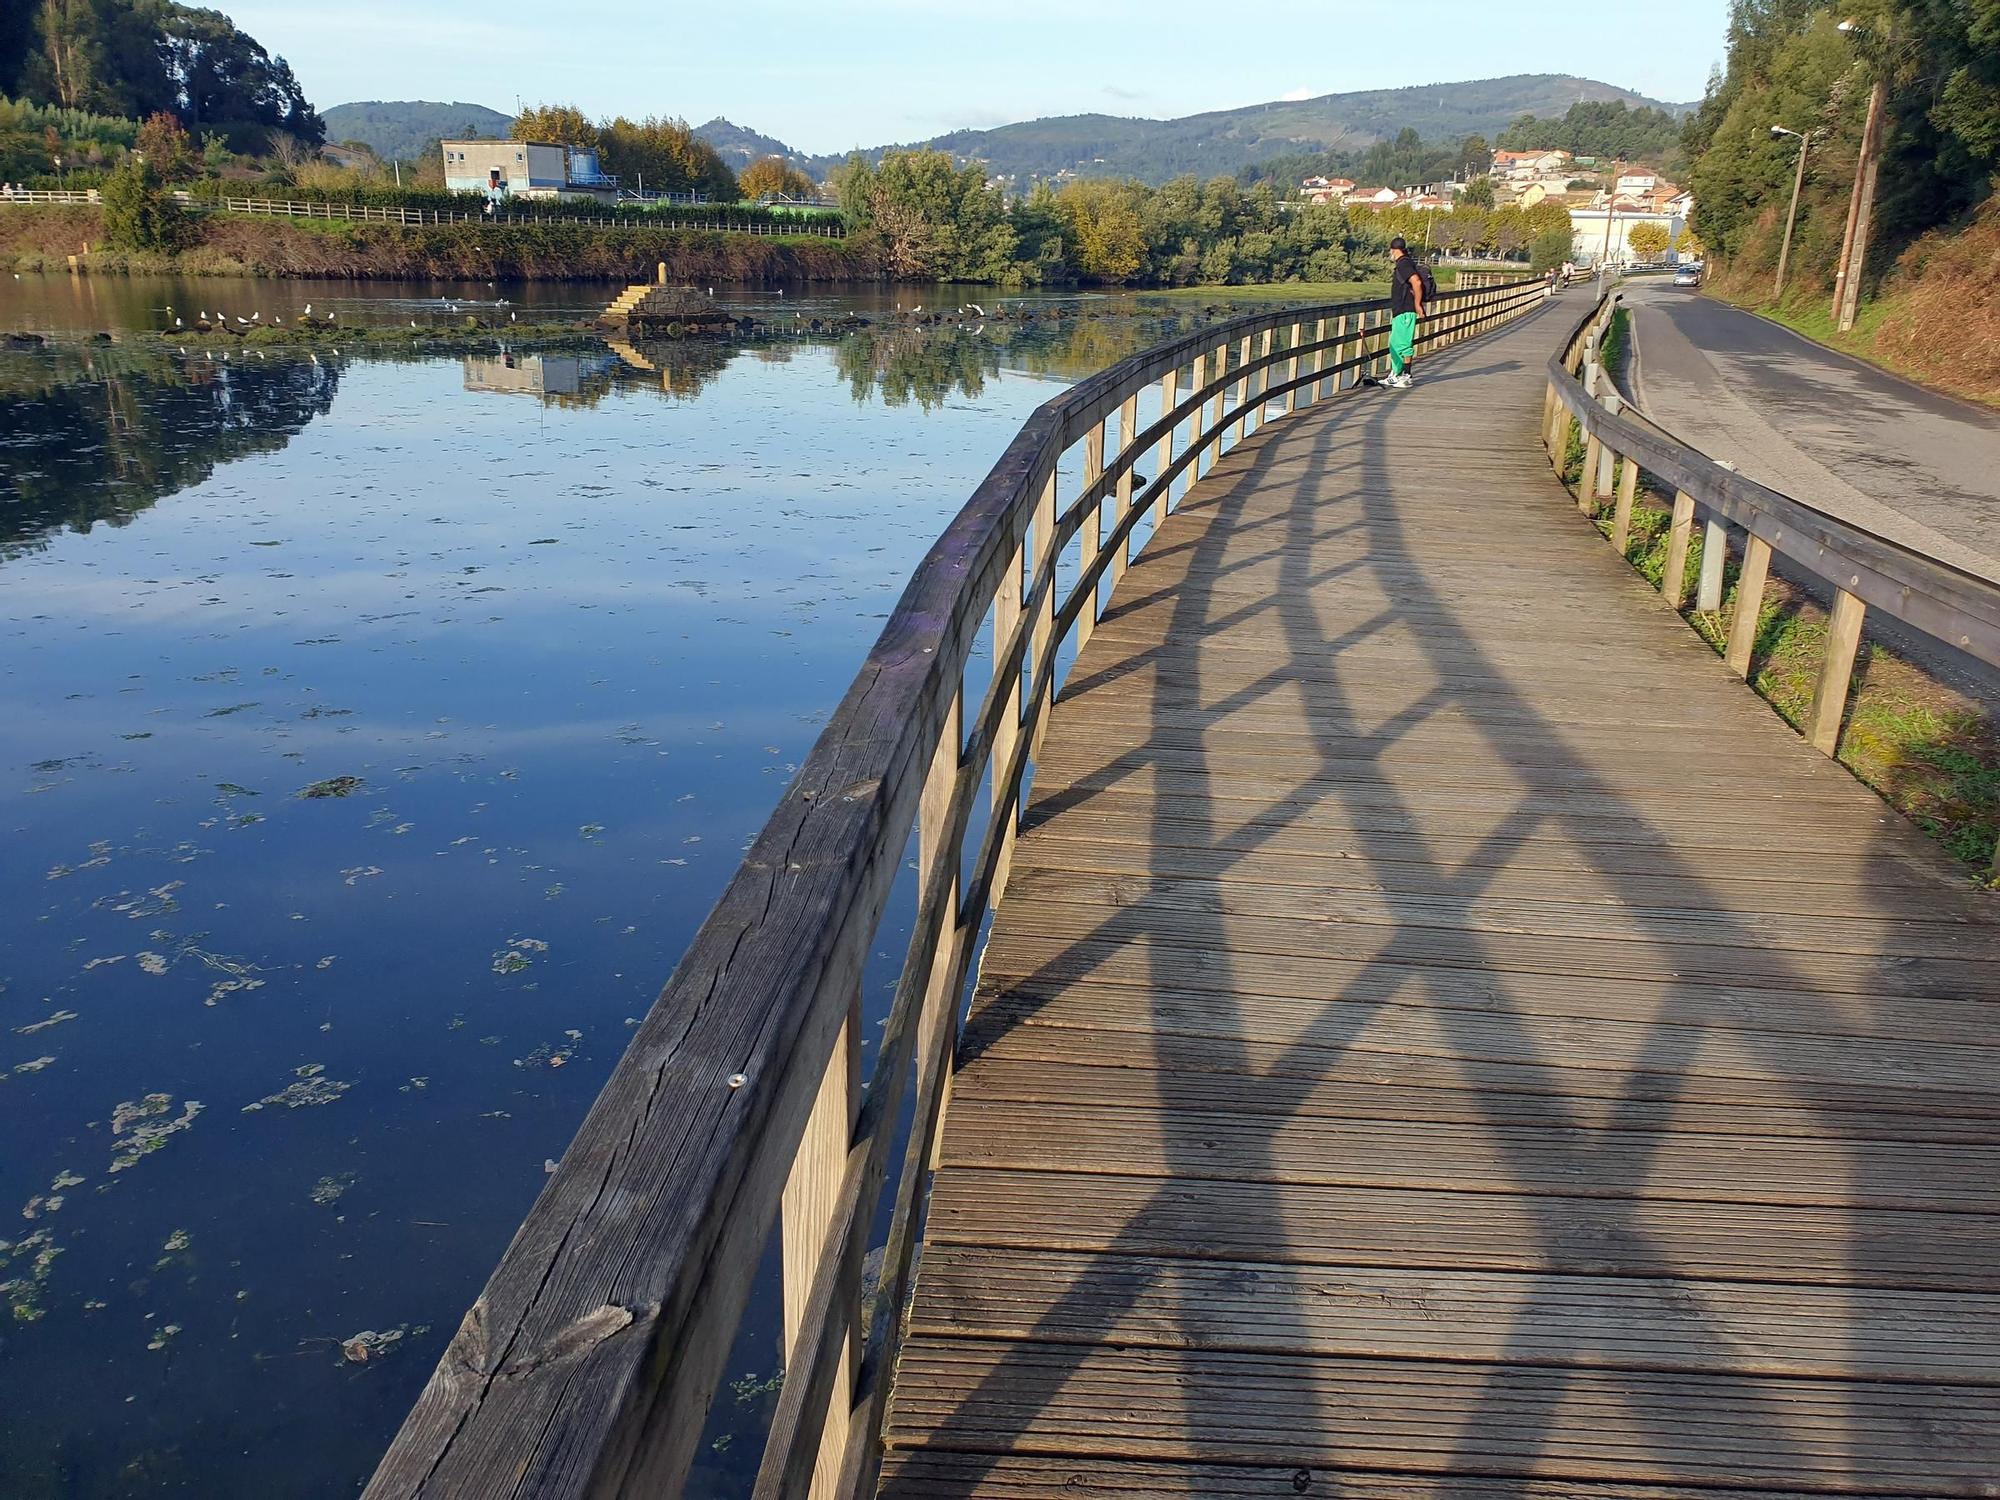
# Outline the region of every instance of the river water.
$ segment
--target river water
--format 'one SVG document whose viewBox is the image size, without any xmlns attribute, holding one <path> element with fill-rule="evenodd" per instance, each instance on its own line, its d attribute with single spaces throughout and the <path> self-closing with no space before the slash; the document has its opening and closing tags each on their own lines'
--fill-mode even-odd
<svg viewBox="0 0 2000 1500">
<path fill-rule="evenodd" d="M 0 1401 L 0 1494 L 12 1497 L 349 1495 L 358 1489 L 692 933 L 844 689 L 915 563 L 1031 410 L 1064 384 L 1172 331 L 1164 305 L 1103 300 L 1062 323 L 871 332 L 817 341 L 413 358 L 184 353 L 150 335 L 175 307 L 290 318 L 311 301 L 351 322 L 437 316 L 468 299 L 581 315 L 604 290 L 51 280 L 0 281 L 0 329 L 47 333 L 44 347 L 0 349 L 0 905 Z M 780 1359 L 769 1299 L 748 1322 L 694 1489 L 724 1495 L 745 1487 Z M 736 297 L 761 319 L 914 306 L 925 291 Z M 870 980 L 871 1018 L 886 1001 L 887 966 Z"/>
</svg>

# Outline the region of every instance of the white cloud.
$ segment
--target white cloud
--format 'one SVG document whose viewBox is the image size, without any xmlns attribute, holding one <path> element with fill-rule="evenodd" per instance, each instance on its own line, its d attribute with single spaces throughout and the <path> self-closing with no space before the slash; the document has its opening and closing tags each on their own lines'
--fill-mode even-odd
<svg viewBox="0 0 2000 1500">
<path fill-rule="evenodd" d="M 1305 87 L 1300 87 L 1287 92 L 1280 96 L 1281 102 L 1301 102 L 1318 96 L 1315 90 Z"/>
</svg>

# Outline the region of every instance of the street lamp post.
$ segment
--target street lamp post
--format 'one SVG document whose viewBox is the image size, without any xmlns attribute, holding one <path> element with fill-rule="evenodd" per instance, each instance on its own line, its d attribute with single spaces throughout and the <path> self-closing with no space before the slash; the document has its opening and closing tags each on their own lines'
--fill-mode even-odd
<svg viewBox="0 0 2000 1500">
<path fill-rule="evenodd" d="M 1792 240 L 1810 140 L 1809 134 L 1799 132 L 1774 124 L 1770 128 L 1772 138 L 1796 137 L 1800 142 L 1795 177 L 1775 280 L 1774 301 L 1781 302 L 1785 286 L 1790 246 Z"/>
</svg>

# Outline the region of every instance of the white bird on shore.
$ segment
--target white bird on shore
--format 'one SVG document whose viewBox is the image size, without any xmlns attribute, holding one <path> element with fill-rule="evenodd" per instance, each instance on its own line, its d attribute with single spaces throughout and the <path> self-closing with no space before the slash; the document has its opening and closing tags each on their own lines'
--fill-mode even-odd
<svg viewBox="0 0 2000 1500">
<path fill-rule="evenodd" d="M 261 311 L 253 313 L 251 321 L 254 322 L 261 322 Z"/>
<path fill-rule="evenodd" d="M 974 303 L 967 304 L 969 309 L 982 319 L 986 316 L 985 310 L 981 305 Z"/>
<path fill-rule="evenodd" d="M 419 326 L 415 320 L 411 320 L 409 325 L 412 330 L 417 329 Z"/>
<path fill-rule="evenodd" d="M 179 316 L 175 316 L 174 325 L 176 329 L 180 329 L 184 327 L 183 321 Z"/>
<path fill-rule="evenodd" d="M 308 317 L 312 316 L 312 305 L 308 302 L 303 309 L 303 316 Z"/>
<path fill-rule="evenodd" d="M 236 315 L 235 321 L 240 325 L 248 326 L 250 320 L 244 318 L 240 315 Z"/>
</svg>

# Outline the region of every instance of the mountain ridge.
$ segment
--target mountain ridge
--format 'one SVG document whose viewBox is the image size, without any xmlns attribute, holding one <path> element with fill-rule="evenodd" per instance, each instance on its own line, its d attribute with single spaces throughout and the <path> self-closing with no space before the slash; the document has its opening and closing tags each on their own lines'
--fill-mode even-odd
<svg viewBox="0 0 2000 1500">
<path fill-rule="evenodd" d="M 1359 150 L 1411 128 L 1428 142 L 1449 142 L 1474 133 L 1492 139 L 1522 114 L 1556 117 L 1578 102 L 1612 102 L 1684 113 L 1694 106 L 1661 101 L 1603 81 L 1565 74 L 1518 74 L 1503 77 L 1321 95 L 1301 100 L 1277 100 L 1165 119 L 1086 113 L 1042 117 L 992 128 L 951 131 L 922 140 L 863 149 L 872 160 L 891 150 L 930 146 L 985 165 L 991 175 L 1020 182 L 1061 175 L 1134 177 L 1156 185 L 1180 174 L 1231 175 L 1278 156 Z M 401 108 L 417 113 L 394 143 L 418 137 L 416 150 L 449 131 L 429 127 L 470 112 L 499 121 L 483 125 L 483 134 L 504 134 L 509 117 L 478 105 L 376 102 L 335 106 L 325 112 L 329 140 L 362 139 L 384 155 L 396 154 L 355 129 L 358 122 L 389 138 Z M 775 155 L 823 180 L 847 155 L 806 153 L 776 138 L 718 115 L 695 129 L 737 171 L 763 156 Z"/>
<path fill-rule="evenodd" d="M 470 102 L 414 100 L 408 101 L 357 101 L 333 106 L 321 112 L 328 143 L 359 141 L 385 160 L 411 161 L 426 152 L 438 139 L 506 136 L 514 118 L 509 114 Z"/>
</svg>

